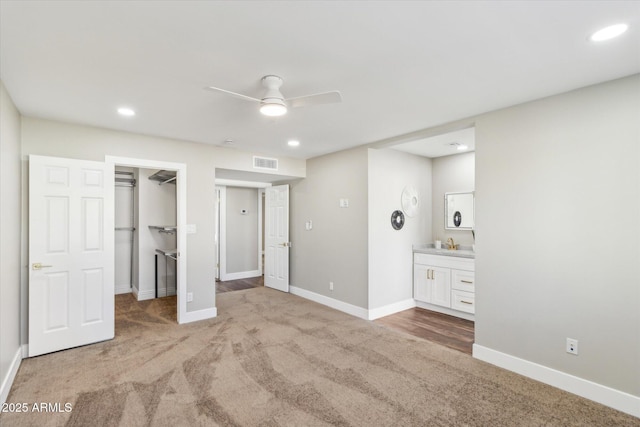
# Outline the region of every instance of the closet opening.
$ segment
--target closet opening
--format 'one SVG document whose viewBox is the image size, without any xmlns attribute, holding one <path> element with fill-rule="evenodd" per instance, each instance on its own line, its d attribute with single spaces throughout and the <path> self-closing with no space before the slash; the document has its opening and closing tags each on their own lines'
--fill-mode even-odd
<svg viewBox="0 0 640 427">
<path fill-rule="evenodd" d="M 115 294 L 131 294 L 137 301 L 176 296 L 176 318 L 179 324 L 190 321 L 187 309 L 186 270 L 186 165 L 182 164 L 147 160 L 106 156 L 106 162 L 114 165 L 115 177 L 114 188 L 115 204 L 114 208 L 115 228 Z"/>
<path fill-rule="evenodd" d="M 115 213 L 116 249 L 115 260 L 116 294 L 133 293 L 138 301 L 176 295 L 177 274 L 176 207 L 176 172 L 172 171 L 138 168 L 129 168 L 117 167 L 115 173 Z"/>
<path fill-rule="evenodd" d="M 116 169 L 114 175 L 115 175 L 114 192 L 115 214 L 114 218 L 115 228 L 115 243 L 114 247 L 115 253 L 114 259 L 115 265 L 115 294 L 131 293 L 134 282 L 134 256 L 137 238 L 136 230 L 135 205 L 135 193 L 136 181 L 133 170 L 129 169 Z"/>
</svg>

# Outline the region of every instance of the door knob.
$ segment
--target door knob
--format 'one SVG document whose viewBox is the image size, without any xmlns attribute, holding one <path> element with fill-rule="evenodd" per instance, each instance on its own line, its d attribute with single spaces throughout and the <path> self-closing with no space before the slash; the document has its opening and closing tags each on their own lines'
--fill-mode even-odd
<svg viewBox="0 0 640 427">
<path fill-rule="evenodd" d="M 51 265 L 44 265 L 40 263 L 33 263 L 32 265 L 32 269 L 35 270 L 39 270 L 43 268 L 47 268 L 54 267 Z"/>
</svg>

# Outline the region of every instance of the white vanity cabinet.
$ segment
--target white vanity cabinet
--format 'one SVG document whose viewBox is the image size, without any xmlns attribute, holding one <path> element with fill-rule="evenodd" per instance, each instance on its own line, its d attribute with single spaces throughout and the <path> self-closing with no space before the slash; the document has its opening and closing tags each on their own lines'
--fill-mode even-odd
<svg viewBox="0 0 640 427">
<path fill-rule="evenodd" d="M 414 299 L 433 304 L 450 307 L 451 303 L 451 286 L 450 269 L 428 264 L 414 264 Z"/>
<path fill-rule="evenodd" d="M 475 295 L 474 284 L 475 280 L 473 271 L 467 271 L 452 269 L 451 272 L 452 281 L 451 298 L 451 308 L 473 314 L 475 310 Z"/>
<path fill-rule="evenodd" d="M 465 318 L 469 318 L 465 313 L 473 314 L 475 310 L 475 297 L 474 259 L 451 256 L 420 253 L 414 253 L 414 297 L 418 306 Z"/>
</svg>

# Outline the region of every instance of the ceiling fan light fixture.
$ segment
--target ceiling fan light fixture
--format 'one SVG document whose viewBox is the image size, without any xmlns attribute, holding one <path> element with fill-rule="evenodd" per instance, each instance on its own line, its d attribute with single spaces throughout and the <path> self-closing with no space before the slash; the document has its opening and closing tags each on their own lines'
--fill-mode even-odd
<svg viewBox="0 0 640 427">
<path fill-rule="evenodd" d="M 273 117 L 281 116 L 287 113 L 287 108 L 283 100 L 277 99 L 271 99 L 267 100 L 263 100 L 261 103 L 260 112 L 264 115 L 268 116 Z"/>
</svg>

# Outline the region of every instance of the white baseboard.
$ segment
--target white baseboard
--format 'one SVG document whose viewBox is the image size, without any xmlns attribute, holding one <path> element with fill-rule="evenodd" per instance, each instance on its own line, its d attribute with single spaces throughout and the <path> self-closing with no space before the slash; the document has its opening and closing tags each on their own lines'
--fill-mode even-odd
<svg viewBox="0 0 640 427">
<path fill-rule="evenodd" d="M 115 295 L 123 294 L 132 292 L 132 287 L 129 285 L 119 285 L 115 287 Z"/>
<path fill-rule="evenodd" d="M 13 358 L 6 376 L 2 379 L 2 383 L 0 387 L 0 404 L 4 404 L 6 401 L 10 390 L 13 383 L 22 359 L 22 348 L 18 347 Z"/>
<path fill-rule="evenodd" d="M 22 359 L 28 358 L 29 356 L 28 348 L 28 344 L 23 344 L 21 347 L 22 355 Z"/>
<path fill-rule="evenodd" d="M 156 294 L 155 289 L 150 289 L 152 290 L 142 290 L 144 291 L 136 290 L 139 292 L 133 292 L 136 294 L 137 298 L 138 301 L 147 300 L 156 298 Z"/>
<path fill-rule="evenodd" d="M 261 272 L 258 270 L 254 270 L 252 271 L 239 272 L 231 273 L 226 273 L 221 276 L 220 280 L 223 281 L 236 280 L 248 278 L 252 278 L 261 276 Z"/>
<path fill-rule="evenodd" d="M 636 396 L 587 380 L 532 362 L 479 345 L 473 344 L 473 357 L 511 371 L 599 403 L 640 418 L 640 397 Z"/>
<path fill-rule="evenodd" d="M 416 307 L 415 299 L 411 298 L 374 309 L 368 310 L 368 320 L 373 320 L 403 311 L 409 309 Z"/>
<path fill-rule="evenodd" d="M 181 324 L 188 323 L 217 317 L 217 307 L 211 308 L 187 312 L 180 315 L 178 322 Z"/>
<path fill-rule="evenodd" d="M 294 286 L 290 286 L 290 293 L 335 309 L 366 320 L 369 320 L 369 313 L 367 309 L 350 304 L 300 288 Z"/>
</svg>

